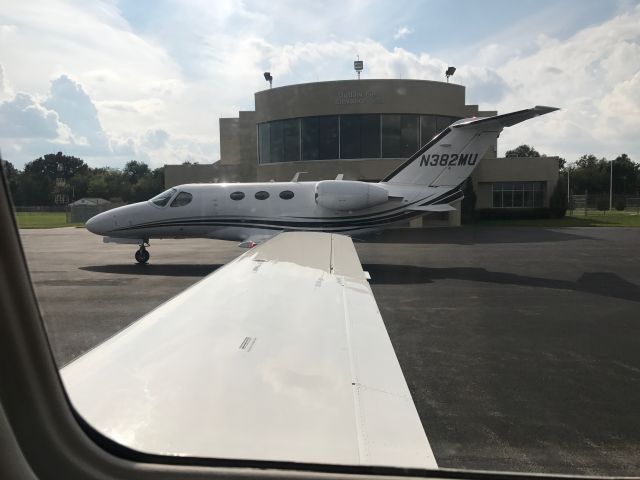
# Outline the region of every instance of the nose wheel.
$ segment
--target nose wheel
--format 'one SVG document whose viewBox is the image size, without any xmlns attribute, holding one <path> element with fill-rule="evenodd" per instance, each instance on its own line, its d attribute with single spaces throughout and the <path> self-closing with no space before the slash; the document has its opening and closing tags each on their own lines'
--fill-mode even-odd
<svg viewBox="0 0 640 480">
<path fill-rule="evenodd" d="M 135 252 L 135 257 L 136 261 L 140 264 L 144 264 L 148 263 L 150 256 L 150 255 L 146 248 L 147 245 L 143 243 L 144 244 L 141 244 L 139 249 Z"/>
</svg>

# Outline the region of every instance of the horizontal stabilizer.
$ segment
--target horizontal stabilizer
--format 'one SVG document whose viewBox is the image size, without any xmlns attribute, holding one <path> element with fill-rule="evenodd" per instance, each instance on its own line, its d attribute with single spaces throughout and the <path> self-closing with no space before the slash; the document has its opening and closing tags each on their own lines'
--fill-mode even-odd
<svg viewBox="0 0 640 480">
<path fill-rule="evenodd" d="M 499 128 L 509 127 L 517 124 L 532 118 L 559 110 L 558 108 L 545 106 L 535 106 L 535 107 L 505 114 L 488 117 L 484 117 L 464 120 L 453 124 L 451 128 L 462 128 L 472 126 L 489 126 L 489 124 L 494 124 Z"/>
<path fill-rule="evenodd" d="M 456 208 L 448 204 L 441 204 L 437 205 L 415 206 L 409 207 L 409 210 L 419 211 L 432 212 L 444 212 L 455 211 Z"/>
</svg>

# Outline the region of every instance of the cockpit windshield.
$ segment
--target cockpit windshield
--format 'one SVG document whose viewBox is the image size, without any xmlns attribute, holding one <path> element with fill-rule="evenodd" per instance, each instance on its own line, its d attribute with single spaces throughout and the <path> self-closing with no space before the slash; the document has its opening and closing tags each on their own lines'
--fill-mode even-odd
<svg viewBox="0 0 640 480">
<path fill-rule="evenodd" d="M 173 207 L 179 207 L 184 206 L 190 203 L 191 202 L 193 197 L 191 193 L 185 192 L 183 191 L 178 194 L 172 202 L 170 206 Z"/>
<path fill-rule="evenodd" d="M 165 191 L 150 199 L 151 202 L 158 206 L 165 207 L 177 190 L 174 188 L 170 189 Z"/>
</svg>

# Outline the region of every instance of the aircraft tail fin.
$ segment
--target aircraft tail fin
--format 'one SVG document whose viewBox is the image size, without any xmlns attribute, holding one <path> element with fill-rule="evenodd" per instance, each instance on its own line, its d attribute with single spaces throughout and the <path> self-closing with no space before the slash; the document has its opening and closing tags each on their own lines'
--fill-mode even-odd
<svg viewBox="0 0 640 480">
<path fill-rule="evenodd" d="M 532 108 L 495 116 L 465 119 L 455 122 L 435 137 L 389 175 L 381 181 L 392 184 L 437 186 L 458 186 L 471 174 L 488 149 L 495 141 L 504 127 L 508 127 L 543 114 L 549 113 L 558 109 L 553 107 L 537 106 Z"/>
</svg>

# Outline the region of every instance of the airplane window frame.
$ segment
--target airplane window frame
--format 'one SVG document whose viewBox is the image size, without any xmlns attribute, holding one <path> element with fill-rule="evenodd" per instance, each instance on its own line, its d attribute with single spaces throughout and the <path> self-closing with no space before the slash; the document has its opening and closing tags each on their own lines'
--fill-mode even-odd
<svg viewBox="0 0 640 480">
<path fill-rule="evenodd" d="M 165 208 L 173 199 L 175 194 L 178 190 L 173 187 L 168 189 L 157 195 L 148 200 L 150 202 L 157 207 L 161 208 Z M 159 200 L 164 200 L 164 198 L 168 198 L 163 204 L 155 203 Z M 168 197 L 164 197 L 165 193 L 166 194 L 170 192 L 172 193 Z"/>
<path fill-rule="evenodd" d="M 254 195 L 255 199 L 260 200 L 266 200 L 270 198 L 270 194 L 269 192 L 264 190 L 259 190 L 261 191 L 257 191 Z"/>
</svg>

